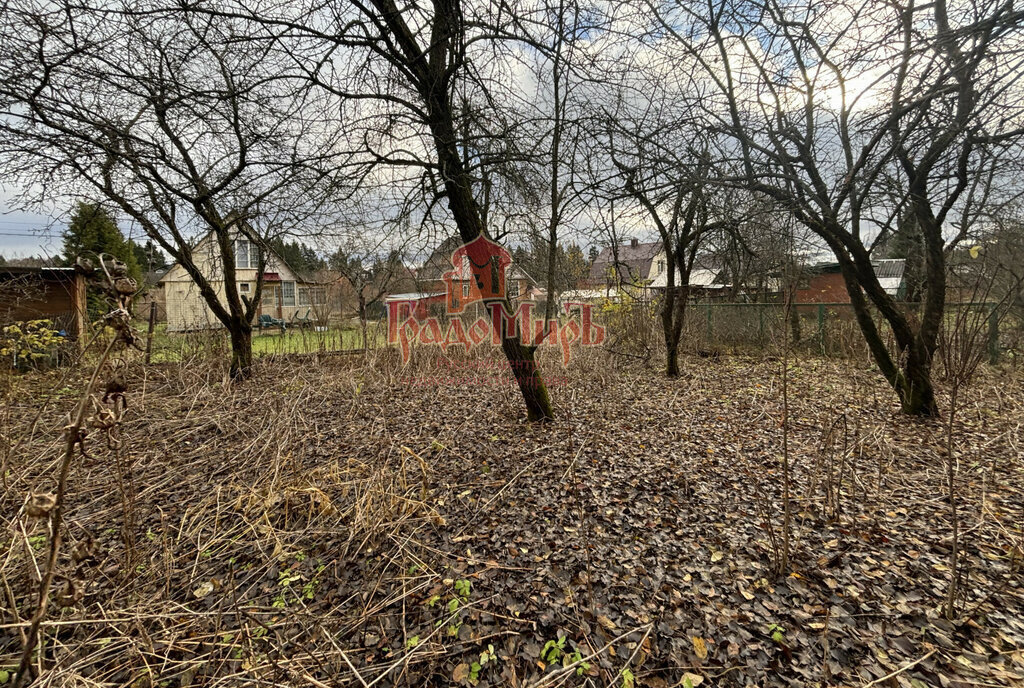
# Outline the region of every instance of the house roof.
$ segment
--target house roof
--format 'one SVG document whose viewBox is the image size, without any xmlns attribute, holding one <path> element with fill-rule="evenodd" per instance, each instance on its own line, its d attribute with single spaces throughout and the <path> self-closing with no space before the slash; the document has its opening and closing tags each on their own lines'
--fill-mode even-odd
<svg viewBox="0 0 1024 688">
<path fill-rule="evenodd" d="M 416 270 L 416 279 L 424 281 L 440 281 L 444 273 L 452 270 L 451 254 L 463 244 L 460 236 L 456 234 L 445 239 L 430 255 L 421 267 Z"/>
<path fill-rule="evenodd" d="M 454 235 L 444 240 L 438 248 L 433 251 L 423 266 L 416 271 L 416 279 L 423 282 L 441 281 L 445 273 L 458 269 L 459 274 L 453 277 L 458 281 L 469 281 L 472 277 L 472 271 L 468 261 L 463 261 L 457 269 L 452 266 L 452 255 L 464 243 L 459 235 Z M 513 261 L 509 266 L 506 276 L 506 280 L 526 280 L 533 284 L 537 283 L 527 272 Z"/>
<path fill-rule="evenodd" d="M 443 292 L 438 293 L 424 292 L 414 292 L 410 293 L 393 294 L 385 296 L 385 302 L 409 302 L 425 300 L 440 297 L 444 297 L 447 295 Z"/>
<path fill-rule="evenodd" d="M 54 282 L 64 282 L 75 279 L 76 273 L 76 267 L 44 267 L 22 266 L 0 266 L 0 277 L 11 279 L 16 279 L 26 276 L 34 276 L 42 280 Z"/>
<path fill-rule="evenodd" d="M 877 259 L 871 261 L 877 279 L 885 292 L 894 296 L 898 295 L 903 282 L 906 261 L 902 259 Z M 809 267 L 810 271 L 818 273 L 836 273 L 840 271 L 839 264 L 833 261 L 820 263 Z"/>
<path fill-rule="evenodd" d="M 563 303 L 568 302 L 584 302 L 598 300 L 606 298 L 616 298 L 618 294 L 615 288 L 609 289 L 581 289 L 567 290 L 559 294 L 559 298 Z"/>
<path fill-rule="evenodd" d="M 890 278 L 902 278 L 905 270 L 905 259 L 883 259 L 872 261 L 876 275 L 879 279 Z"/>
<path fill-rule="evenodd" d="M 601 283 L 607 281 L 609 268 L 617 266 L 620 270 L 627 266 L 632 280 L 643 280 L 649 274 L 652 261 L 662 249 L 661 243 L 657 242 L 635 244 L 631 241 L 617 246 L 614 252 L 612 246 L 605 247 L 594 261 L 590 270 L 589 281 L 596 283 Z"/>
</svg>

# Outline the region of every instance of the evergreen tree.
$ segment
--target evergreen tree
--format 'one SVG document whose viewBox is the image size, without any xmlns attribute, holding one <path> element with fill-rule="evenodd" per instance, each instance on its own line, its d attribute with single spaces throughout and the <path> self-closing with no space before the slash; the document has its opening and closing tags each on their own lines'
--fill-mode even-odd
<svg viewBox="0 0 1024 688">
<path fill-rule="evenodd" d="M 589 265 L 580 247 L 576 243 L 571 243 L 565 253 L 563 273 L 564 277 L 563 286 L 564 289 L 573 289 L 583 280 L 587 277 L 589 270 Z"/>
<path fill-rule="evenodd" d="M 137 263 L 143 272 L 162 270 L 168 267 L 167 258 L 161 249 L 151 240 L 147 240 L 145 245 L 141 245 L 134 241 L 128 240 Z"/>
<path fill-rule="evenodd" d="M 270 240 L 271 249 L 292 269 L 304 274 L 308 274 L 324 268 L 327 263 L 317 253 L 314 249 L 297 241 L 286 241 L 278 236 Z"/>
<path fill-rule="evenodd" d="M 141 270 L 131 245 L 124 237 L 109 213 L 98 203 L 79 202 L 75 210 L 68 227 L 63 236 L 63 261 L 66 266 L 74 265 L 79 255 L 96 261 L 96 254 L 105 253 L 113 256 L 127 265 L 129 275 L 137 280 L 141 279 Z"/>
</svg>

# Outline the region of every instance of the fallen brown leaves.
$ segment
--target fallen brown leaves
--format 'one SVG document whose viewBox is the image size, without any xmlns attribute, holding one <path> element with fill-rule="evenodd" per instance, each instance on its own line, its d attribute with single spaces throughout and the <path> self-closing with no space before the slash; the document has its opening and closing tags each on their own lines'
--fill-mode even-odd
<svg viewBox="0 0 1024 688">
<path fill-rule="evenodd" d="M 965 568 L 957 623 L 940 618 L 950 543 L 942 471 L 942 427 L 898 417 L 894 397 L 871 369 L 827 360 L 797 361 L 789 374 L 795 501 L 793 568 L 785 578 L 771 576 L 771 531 L 781 524 L 778 363 L 739 358 L 686 360 L 682 379 L 667 382 L 650 369 L 618 365 L 594 353 L 570 366 L 567 386 L 552 390 L 560 415 L 554 424 L 525 425 L 514 390 L 508 384 L 412 385 L 407 380 L 438 367 L 426 356 L 405 369 L 382 352 L 372 358 L 263 364 L 255 381 L 231 388 L 196 369 L 134 369 L 122 431 L 127 459 L 116 462 L 101 448 L 72 470 L 68 499 L 69 547 L 89 540 L 99 562 L 81 600 L 51 615 L 44 625 L 41 685 L 452 685 L 606 685 L 859 685 L 878 680 L 899 686 L 1018 685 L 1024 680 L 1024 605 L 1021 575 L 1024 504 L 1020 434 L 1024 387 L 1015 373 L 987 373 L 969 390 L 956 430 Z M 6 542 L 0 568 L 5 585 L 0 667 L 18 657 L 42 545 L 35 522 L 21 510 L 27 495 L 45 490 L 59 436 L 40 425 L 8 464 L 2 505 Z M 11 405 L 4 433 L 29 425 L 47 380 L 20 378 L 12 383 L 36 396 Z M 64 399 L 57 397 L 43 419 L 58 428 Z"/>
</svg>

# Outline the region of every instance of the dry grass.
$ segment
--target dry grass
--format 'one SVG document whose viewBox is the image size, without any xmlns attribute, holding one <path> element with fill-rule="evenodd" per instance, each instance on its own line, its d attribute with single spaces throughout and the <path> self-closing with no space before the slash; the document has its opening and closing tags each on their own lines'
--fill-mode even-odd
<svg viewBox="0 0 1024 688">
<path fill-rule="evenodd" d="M 536 552 L 547 538 L 527 543 L 535 529 L 521 489 L 553 490 L 565 511 L 542 516 L 573 529 L 608 507 L 600 499 L 601 461 L 625 461 L 643 441 L 664 445 L 666 454 L 644 465 L 684 475 L 700 463 L 726 460 L 712 472 L 731 464 L 764 508 L 760 518 L 772 519 L 778 494 L 768 457 L 777 447 L 778 396 L 772 361 L 687 362 L 685 379 L 666 385 L 651 371 L 593 351 L 566 371 L 569 385 L 553 389 L 561 419 L 547 430 L 522 424 L 515 392 L 508 384 L 417 386 L 414 382 L 447 370 L 437 356 L 424 351 L 406 368 L 387 350 L 363 356 L 262 362 L 255 381 L 229 387 L 221 368 L 210 365 L 127 367 L 129 404 L 116 445 L 94 440 L 72 470 L 67 511 L 67 544 L 58 567 L 65 578 L 81 576 L 83 599 L 53 610 L 43 624 L 43 651 L 37 654 L 38 685 L 361 685 L 447 683 L 460 655 L 524 632 L 546 627 L 541 613 L 517 616 L 493 601 L 509 590 L 486 581 L 530 575 L 521 558 L 507 561 L 506 542 L 481 542 L 479 531 L 522 518 L 523 550 Z M 871 371 L 811 360 L 793 375 L 798 391 L 793 410 L 799 504 L 795 538 L 804 563 L 818 559 L 821 524 L 858 522 L 874 506 L 904 501 L 941 519 L 941 496 L 932 505 L 920 503 L 921 482 L 943 483 L 931 431 L 893 416 L 894 401 Z M 3 538 L 0 566 L 4 613 L 0 667 L 16 661 L 43 561 L 45 526 L 22 508 L 29 493 L 49 490 L 60 454 L 61 432 L 81 380 L 53 374 L 5 378 L 1 429 L 12 454 L 4 457 Z M 970 390 L 962 427 L 972 488 L 966 509 L 975 538 L 1012 565 L 1021 548 L 1019 488 L 1005 490 L 1007 476 L 1020 476 L 1021 384 L 990 376 Z M 635 633 L 621 619 L 615 637 L 633 647 L 612 658 L 601 639 L 583 632 L 595 665 L 599 654 L 615 668 L 601 674 L 548 673 L 544 683 L 611 681 L 631 660 L 650 663 L 652 624 L 637 622 Z M 497 619 L 486 633 L 447 635 L 449 612 L 424 602 L 462 576 L 475 582 L 459 613 Z M 1006 593 L 985 584 L 964 601 L 965 613 L 976 605 L 1005 604 Z M 591 583 L 576 586 L 584 618 L 619 602 L 597 600 Z M 517 681 L 527 680 L 530 669 L 508 658 L 503 665 Z M 703 485 L 679 487 L 715 500 L 714 474 Z M 616 561 L 588 560 L 589 580 Z M 70 557 L 76 547 L 95 552 L 81 568 Z M 768 538 L 763 533 L 751 541 L 768 560 Z M 505 672 L 491 683 L 512 681 Z M 695 443 L 708 449 L 685 453 Z"/>
</svg>

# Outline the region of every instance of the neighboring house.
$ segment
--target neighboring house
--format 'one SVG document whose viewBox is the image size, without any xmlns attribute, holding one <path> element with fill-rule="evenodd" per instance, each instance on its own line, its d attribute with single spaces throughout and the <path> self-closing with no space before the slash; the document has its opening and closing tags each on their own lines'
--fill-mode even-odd
<svg viewBox="0 0 1024 688">
<path fill-rule="evenodd" d="M 802 270 L 795 294 L 795 303 L 850 303 L 850 298 L 838 263 L 828 262 L 813 265 Z M 884 259 L 871 261 L 883 290 L 900 300 L 905 294 L 904 275 L 905 263 L 904 259 Z"/>
<path fill-rule="evenodd" d="M 263 278 L 262 296 L 256 315 L 267 314 L 287 321 L 313 311 L 327 299 L 326 285 L 310 279 L 291 269 L 280 256 L 271 251 L 267 258 Z M 222 326 L 207 305 L 197 286 L 182 266 L 176 262 L 158 282 L 166 303 L 167 331 L 174 332 L 214 328 Z M 234 240 L 237 289 L 242 296 L 249 298 L 255 293 L 258 279 L 259 249 L 256 244 L 244 238 Z M 211 231 L 192 248 L 193 257 L 200 272 L 208 279 L 222 301 L 225 293 L 223 273 L 215 237 Z"/>
<path fill-rule="evenodd" d="M 156 322 L 165 322 L 167 318 L 166 303 L 166 297 L 163 285 L 161 281 L 168 269 L 147 271 L 143 276 L 143 283 L 141 292 L 134 299 L 132 308 L 135 316 L 144 320 L 148 320 L 152 303 L 157 305 L 156 317 Z"/>
<path fill-rule="evenodd" d="M 619 245 L 615 251 L 610 246 L 603 249 L 591 265 L 588 282 L 591 287 L 617 285 L 621 283 L 641 286 L 649 277 L 655 257 L 662 252 L 662 242 L 641 243 L 635 237 L 627 244 Z"/>
<path fill-rule="evenodd" d="M 35 320 L 51 320 L 54 328 L 64 332 L 81 345 L 87 317 L 86 288 L 86 277 L 74 268 L 2 266 L 0 270 L 0 326 L 15 322 Z"/>
<path fill-rule="evenodd" d="M 474 266 L 459 236 L 448 237 L 428 258 L 423 266 L 416 271 L 416 281 L 420 288 L 419 292 L 389 295 L 386 299 L 386 304 L 398 301 L 409 304 L 410 310 L 418 315 L 426 312 L 431 303 L 445 303 L 449 314 L 461 314 L 468 304 L 474 306 L 474 314 L 481 309 L 477 305 L 483 297 L 489 297 L 499 293 L 506 294 L 513 304 L 519 301 L 528 300 L 536 283 L 524 270 L 513 262 L 508 251 L 499 245 L 483 237 L 474 240 L 490 244 L 491 248 L 484 252 L 494 259 L 486 266 Z"/>
<path fill-rule="evenodd" d="M 726 292 L 731 286 L 720 279 L 725 271 L 715 266 L 711 258 L 698 256 L 691 269 L 688 282 L 689 294 L 691 298 L 701 296 L 717 295 Z M 661 251 L 652 260 L 650 271 L 648 275 L 646 288 L 655 293 L 662 293 L 667 287 L 668 272 L 665 252 Z M 677 287 L 682 281 L 681 272 L 676 268 L 674 282 Z"/>
</svg>

